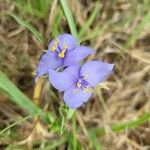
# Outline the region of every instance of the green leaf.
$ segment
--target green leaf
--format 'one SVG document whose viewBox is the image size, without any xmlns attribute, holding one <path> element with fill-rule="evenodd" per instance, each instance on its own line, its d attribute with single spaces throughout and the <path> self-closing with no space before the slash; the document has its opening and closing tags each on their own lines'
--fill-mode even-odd
<svg viewBox="0 0 150 150">
<path fill-rule="evenodd" d="M 33 102 L 18 89 L 7 77 L 4 73 L 0 71 L 0 91 L 1 89 L 4 93 L 5 91 L 5 94 L 9 96 L 11 100 L 17 104 L 21 107 L 33 114 L 35 113 L 39 113 L 42 112 Z"/>
<path fill-rule="evenodd" d="M 32 33 L 33 33 L 33 34 L 42 45 L 44 42 L 44 40 L 41 34 L 30 24 L 21 18 L 15 15 L 16 14 L 9 13 L 9 15 L 15 19 L 18 23 L 26 28 Z"/>
<path fill-rule="evenodd" d="M 72 14 L 68 5 L 67 0 L 60 0 L 61 5 L 67 20 L 70 30 L 73 36 L 74 35 L 76 38 L 77 36 L 77 31 L 76 27 Z"/>
</svg>

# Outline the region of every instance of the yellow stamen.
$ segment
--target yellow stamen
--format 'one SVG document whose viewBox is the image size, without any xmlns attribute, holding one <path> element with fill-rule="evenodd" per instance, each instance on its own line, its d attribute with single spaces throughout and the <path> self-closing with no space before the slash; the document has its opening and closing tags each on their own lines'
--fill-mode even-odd
<svg viewBox="0 0 150 150">
<path fill-rule="evenodd" d="M 77 84 L 78 89 L 79 88 L 81 87 L 81 83 L 79 81 Z"/>
<path fill-rule="evenodd" d="M 54 45 L 51 49 L 52 52 L 55 52 L 57 47 L 57 46 Z"/>
<path fill-rule="evenodd" d="M 61 58 L 64 58 L 65 54 L 65 50 L 63 50 L 57 55 Z"/>
<path fill-rule="evenodd" d="M 85 92 L 89 92 L 90 90 L 90 86 L 87 86 L 86 89 L 85 87 L 83 91 Z"/>
<path fill-rule="evenodd" d="M 61 58 L 64 58 L 65 54 L 65 53 L 67 49 L 68 48 L 66 44 L 64 42 L 64 49 L 57 55 Z"/>
<path fill-rule="evenodd" d="M 74 92 L 75 95 L 77 93 L 77 89 L 74 89 L 73 93 Z"/>
<path fill-rule="evenodd" d="M 56 49 L 59 43 L 59 41 L 60 40 L 56 39 L 53 44 L 53 45 L 51 49 L 52 52 L 56 51 Z"/>
<path fill-rule="evenodd" d="M 66 43 L 63 44 L 64 46 L 65 51 L 68 47 Z"/>
<path fill-rule="evenodd" d="M 54 45 L 58 45 L 59 43 L 59 39 L 57 39 L 54 41 Z"/>
</svg>

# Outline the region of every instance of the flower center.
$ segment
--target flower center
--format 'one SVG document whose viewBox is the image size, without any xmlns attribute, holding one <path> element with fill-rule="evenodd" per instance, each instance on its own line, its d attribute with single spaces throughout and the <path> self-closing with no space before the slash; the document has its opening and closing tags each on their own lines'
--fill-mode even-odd
<svg viewBox="0 0 150 150">
<path fill-rule="evenodd" d="M 73 92 L 74 92 L 75 95 L 80 87 L 81 90 L 82 89 L 83 92 L 90 92 L 91 87 L 90 86 L 87 82 L 86 80 L 88 76 L 87 73 L 86 75 L 79 78 L 76 84 L 76 87 Z"/>
<path fill-rule="evenodd" d="M 59 46 L 59 39 L 56 39 L 53 44 L 52 48 L 51 49 L 52 52 L 55 52 L 56 51 L 59 58 L 64 58 L 65 56 L 66 51 L 68 47 L 66 43 L 63 43 L 63 49 L 61 50 Z M 60 49 L 57 49 L 58 48 Z"/>
<path fill-rule="evenodd" d="M 68 47 L 66 44 L 67 43 L 64 43 L 64 47 L 60 53 L 58 53 L 58 57 L 60 58 L 64 58 L 66 51 Z"/>
</svg>

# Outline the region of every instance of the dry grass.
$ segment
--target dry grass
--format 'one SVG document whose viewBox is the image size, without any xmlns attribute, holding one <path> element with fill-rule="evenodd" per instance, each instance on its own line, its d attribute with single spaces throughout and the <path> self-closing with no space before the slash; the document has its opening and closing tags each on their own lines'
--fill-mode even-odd
<svg viewBox="0 0 150 150">
<path fill-rule="evenodd" d="M 104 150 L 150 150 L 150 122 L 146 122 L 146 123 L 133 129 L 128 129 L 118 133 L 112 132 L 109 125 L 111 123 L 127 121 L 131 119 L 137 118 L 146 112 L 150 112 L 150 44 L 150 26 L 145 26 L 141 33 L 136 37 L 135 42 L 126 48 L 124 46 L 133 32 L 141 21 L 145 14 L 149 11 L 146 4 L 148 1 L 140 0 L 142 1 L 134 0 L 130 1 L 126 0 L 120 0 L 112 2 L 102 0 L 100 9 L 97 14 L 93 22 L 81 39 L 82 43 L 90 46 L 96 49 L 96 55 L 89 57 L 89 59 L 97 59 L 115 63 L 115 68 L 112 75 L 109 79 L 107 83 L 109 90 L 103 90 L 97 87 L 93 96 L 87 104 L 78 110 L 76 116 L 78 124 L 77 137 L 82 145 L 85 149 L 91 149 L 87 131 L 89 127 L 103 127 L 107 130 L 107 134 L 96 138 L 101 143 Z M 58 2 L 54 1 L 44 18 L 37 17 L 28 13 L 18 12 L 20 11 L 10 0 L 0 0 L 0 69 L 27 95 L 32 98 L 34 86 L 34 77 L 32 74 L 35 70 L 39 59 L 42 53 L 42 49 L 46 49 L 48 42 L 54 35 L 52 31 L 53 29 L 55 17 L 57 13 Z M 26 113 L 14 104 L 10 103 L 7 97 L 0 95 L 0 128 L 2 129 L 6 127 L 11 123 L 25 117 Z M 68 2 L 75 19 L 78 29 L 83 27 L 96 4 L 97 3 L 93 0 L 84 1 L 86 0 L 74 1 L 72 0 Z M 34 126 L 31 121 L 26 121 L 24 124 L 12 130 L 12 134 L 8 133 L 0 138 L 0 150 L 15 142 L 21 141 L 28 136 Z M 41 95 L 41 105 L 43 108 L 49 105 L 47 109 L 56 114 L 58 114 L 58 105 L 63 102 L 58 99 L 62 99 L 60 94 L 53 89 L 50 91 L 49 85 L 45 79 Z M 32 33 L 28 31 L 25 27 L 20 26 L 13 18 L 5 13 L 12 12 L 29 20 L 32 24 L 42 35 L 46 40 L 45 45 L 40 44 Z M 62 18 L 58 30 L 62 32 L 68 32 L 68 26 L 63 16 Z M 98 30 L 92 38 L 86 39 L 84 38 L 94 33 L 97 27 Z M 66 146 L 66 143 L 61 145 L 58 149 L 64 150 Z M 70 123 L 66 123 L 66 128 L 70 128 Z"/>
</svg>

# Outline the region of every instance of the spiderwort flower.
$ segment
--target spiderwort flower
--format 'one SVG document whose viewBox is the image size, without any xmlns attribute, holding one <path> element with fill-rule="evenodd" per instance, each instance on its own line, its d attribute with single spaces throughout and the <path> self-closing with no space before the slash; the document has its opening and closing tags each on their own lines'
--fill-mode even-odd
<svg viewBox="0 0 150 150">
<path fill-rule="evenodd" d="M 94 50 L 85 46 L 78 46 L 76 38 L 69 34 L 61 34 L 53 40 L 51 41 L 48 47 L 48 51 L 43 55 L 39 63 L 36 73 L 36 81 L 38 77 L 48 73 L 48 70 L 51 69 L 56 69 L 62 67 L 67 67 L 67 66 L 75 64 L 79 62 L 86 57 L 91 54 L 94 53 Z"/>
<path fill-rule="evenodd" d="M 63 97 L 65 102 L 70 108 L 74 109 L 80 106 L 85 102 L 87 102 L 91 95 L 92 95 L 93 87 L 97 85 L 106 79 L 109 74 L 110 74 L 112 70 L 114 65 L 112 64 L 105 63 L 100 61 L 90 61 L 81 66 L 78 64 L 70 66 L 67 68 L 62 72 L 58 72 L 54 70 L 50 69 L 49 72 L 49 80 L 52 85 L 57 89 L 61 91 L 64 91 L 64 95 Z"/>
</svg>

